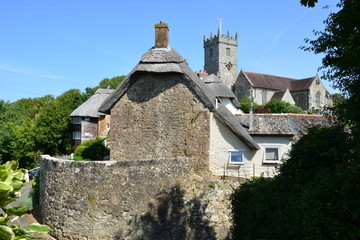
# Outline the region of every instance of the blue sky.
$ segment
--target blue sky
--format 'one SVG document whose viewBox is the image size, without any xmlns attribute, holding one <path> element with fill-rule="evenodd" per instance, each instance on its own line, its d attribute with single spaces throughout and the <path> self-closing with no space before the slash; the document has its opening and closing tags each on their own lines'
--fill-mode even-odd
<svg viewBox="0 0 360 240">
<path fill-rule="evenodd" d="M 56 96 L 74 87 L 83 91 L 87 87 L 94 87 L 104 78 L 128 74 L 141 58 L 142 54 L 154 45 L 154 24 L 163 21 L 169 24 L 170 32 L 170 45 L 180 53 L 194 71 L 203 70 L 203 35 L 216 34 L 219 27 L 219 17 L 221 17 L 223 34 L 229 31 L 231 36 L 238 32 L 238 70 L 243 70 L 299 79 L 314 76 L 321 65 L 321 56 L 302 51 L 299 47 L 304 44 L 304 38 L 314 38 L 313 29 L 320 30 L 324 28 L 323 22 L 331 11 L 336 11 L 337 0 L 321 0 L 315 8 L 311 9 L 301 6 L 298 0 L 205 0 L 159 1 L 73 0 L 52 1 L 38 0 L 29 1 L 23 0 L 0 0 L 0 99 L 12 102 L 22 98 L 40 97 L 49 94 Z M 329 9 L 323 9 L 324 5 L 329 5 Z M 325 81 L 330 92 L 334 92 Z"/>
</svg>

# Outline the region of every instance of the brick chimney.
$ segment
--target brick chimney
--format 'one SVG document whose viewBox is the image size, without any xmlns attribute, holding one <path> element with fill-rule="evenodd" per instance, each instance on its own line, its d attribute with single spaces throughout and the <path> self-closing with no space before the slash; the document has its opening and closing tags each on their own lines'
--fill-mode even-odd
<svg viewBox="0 0 360 240">
<path fill-rule="evenodd" d="M 159 22 L 161 23 L 155 24 L 155 48 L 166 48 L 168 47 L 169 39 L 169 33 L 168 35 L 169 29 L 167 24 L 161 21 Z"/>
</svg>

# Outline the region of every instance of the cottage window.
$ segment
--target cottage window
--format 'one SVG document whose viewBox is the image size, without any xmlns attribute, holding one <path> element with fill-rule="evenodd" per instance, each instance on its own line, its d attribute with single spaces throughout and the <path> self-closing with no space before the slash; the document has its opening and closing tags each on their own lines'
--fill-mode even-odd
<svg viewBox="0 0 360 240">
<path fill-rule="evenodd" d="M 229 150 L 229 164 L 244 164 L 244 150 Z"/>
<path fill-rule="evenodd" d="M 266 163 L 278 163 L 280 160 L 280 147 L 276 146 L 265 146 L 264 149 L 264 155 L 263 162 Z"/>
<path fill-rule="evenodd" d="M 90 117 L 86 116 L 85 119 L 85 121 L 90 121 Z"/>
<path fill-rule="evenodd" d="M 81 124 L 81 117 L 74 117 L 73 120 L 73 124 Z"/>
<path fill-rule="evenodd" d="M 78 140 L 82 139 L 81 138 L 81 132 L 73 132 L 73 139 Z"/>
</svg>

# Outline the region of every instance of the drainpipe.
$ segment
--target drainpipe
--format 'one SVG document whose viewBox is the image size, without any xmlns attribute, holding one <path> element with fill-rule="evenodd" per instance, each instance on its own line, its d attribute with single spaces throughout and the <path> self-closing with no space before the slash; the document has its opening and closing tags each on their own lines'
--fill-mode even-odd
<svg viewBox="0 0 360 240">
<path fill-rule="evenodd" d="M 249 90 L 250 100 L 251 98 L 250 104 L 249 119 L 249 131 L 252 131 L 253 127 L 253 90 L 251 87 Z"/>
</svg>

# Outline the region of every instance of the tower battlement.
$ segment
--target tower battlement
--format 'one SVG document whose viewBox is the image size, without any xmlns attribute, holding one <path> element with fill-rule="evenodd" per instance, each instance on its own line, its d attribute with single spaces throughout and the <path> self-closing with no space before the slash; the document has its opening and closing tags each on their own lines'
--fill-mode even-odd
<svg viewBox="0 0 360 240">
<path fill-rule="evenodd" d="M 229 32 L 226 33 L 228 34 L 220 34 L 219 31 L 217 35 L 212 35 L 212 33 L 209 34 L 211 35 L 207 38 L 204 34 L 204 40 L 203 38 L 204 43 L 210 42 L 209 43 L 209 44 L 214 41 L 228 40 L 233 41 L 234 41 L 234 45 L 236 43 L 237 45 L 238 35 L 236 32 L 235 36 L 230 36 Z"/>
<path fill-rule="evenodd" d="M 234 84 L 237 76 L 237 55 L 238 39 L 238 35 L 236 32 L 235 36 L 230 36 L 229 30 L 226 35 L 221 33 L 220 28 L 217 35 L 210 34 L 208 38 L 204 35 L 203 43 L 204 49 L 204 69 L 210 74 L 214 74 L 221 78 L 230 88 Z"/>
</svg>

